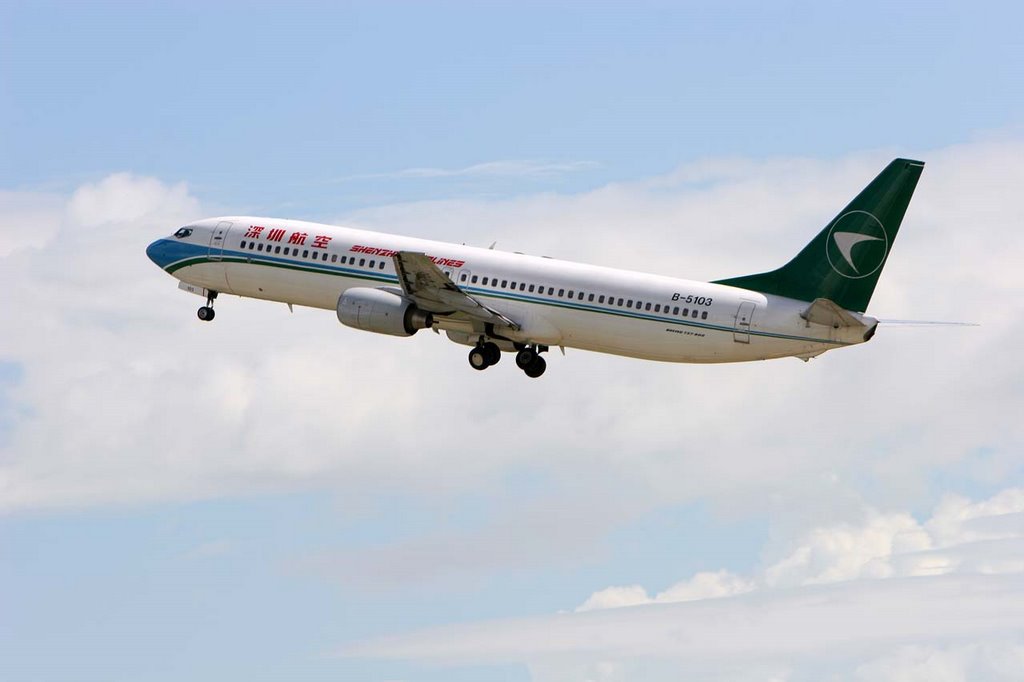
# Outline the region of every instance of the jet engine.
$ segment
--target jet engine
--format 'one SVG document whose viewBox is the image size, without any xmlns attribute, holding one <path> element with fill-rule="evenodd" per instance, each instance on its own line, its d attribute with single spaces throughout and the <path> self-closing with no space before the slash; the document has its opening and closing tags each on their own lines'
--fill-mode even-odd
<svg viewBox="0 0 1024 682">
<path fill-rule="evenodd" d="M 366 331 L 405 337 L 413 335 L 420 329 L 432 327 L 433 315 L 418 308 L 410 301 L 397 294 L 382 289 L 366 288 L 351 288 L 340 296 L 337 303 L 337 315 L 340 322 L 347 326 Z"/>
</svg>

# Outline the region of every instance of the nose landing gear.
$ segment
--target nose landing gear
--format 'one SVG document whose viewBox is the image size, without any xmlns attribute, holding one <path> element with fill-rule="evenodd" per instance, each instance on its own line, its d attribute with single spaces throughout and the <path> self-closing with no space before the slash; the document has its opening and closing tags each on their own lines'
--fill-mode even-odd
<svg viewBox="0 0 1024 682">
<path fill-rule="evenodd" d="M 212 304 L 217 297 L 218 292 L 209 290 L 206 305 L 198 309 L 197 314 L 198 319 L 202 321 L 208 322 L 213 320 L 215 316 L 215 312 Z"/>
</svg>

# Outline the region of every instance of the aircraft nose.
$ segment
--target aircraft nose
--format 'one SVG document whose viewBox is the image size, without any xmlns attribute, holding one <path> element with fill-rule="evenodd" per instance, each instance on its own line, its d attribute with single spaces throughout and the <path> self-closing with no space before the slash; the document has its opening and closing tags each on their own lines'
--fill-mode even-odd
<svg viewBox="0 0 1024 682">
<path fill-rule="evenodd" d="M 168 245 L 166 239 L 158 239 L 150 244 L 146 249 L 146 254 L 155 264 L 163 269 L 169 263 L 168 252 Z"/>
</svg>

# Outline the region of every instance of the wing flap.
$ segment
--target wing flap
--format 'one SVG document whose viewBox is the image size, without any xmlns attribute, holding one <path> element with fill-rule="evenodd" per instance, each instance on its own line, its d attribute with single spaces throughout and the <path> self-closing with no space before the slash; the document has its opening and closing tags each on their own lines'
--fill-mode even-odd
<svg viewBox="0 0 1024 682">
<path fill-rule="evenodd" d="M 514 330 L 521 329 L 518 324 L 499 312 L 487 306 L 461 289 L 423 253 L 403 251 L 398 251 L 393 258 L 404 295 L 414 301 L 419 308 L 441 314 L 457 312 L 484 323 L 499 324 Z"/>
</svg>

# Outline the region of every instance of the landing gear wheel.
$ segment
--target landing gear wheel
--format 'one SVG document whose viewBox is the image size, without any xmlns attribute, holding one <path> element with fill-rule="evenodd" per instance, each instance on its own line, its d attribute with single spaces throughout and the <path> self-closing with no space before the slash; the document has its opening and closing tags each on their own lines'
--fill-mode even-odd
<svg viewBox="0 0 1024 682">
<path fill-rule="evenodd" d="M 213 308 L 213 304 L 219 293 L 215 291 L 209 291 L 207 294 L 207 298 L 206 305 L 198 309 L 197 315 L 200 320 L 208 322 L 213 320 L 215 316 L 215 312 Z"/>
<path fill-rule="evenodd" d="M 546 361 L 538 355 L 533 363 L 528 367 L 524 371 L 527 376 L 531 378 L 538 378 L 546 371 Z"/>
<path fill-rule="evenodd" d="M 475 370 L 483 370 L 490 366 L 485 349 L 478 347 L 472 349 L 469 353 L 468 357 L 469 363 Z"/>
<path fill-rule="evenodd" d="M 495 365 L 501 360 L 501 351 L 497 344 L 492 342 L 483 343 L 482 349 L 485 354 L 488 365 Z"/>
<path fill-rule="evenodd" d="M 531 348 L 524 348 L 517 353 L 515 360 L 518 367 L 525 371 L 539 359 L 539 355 Z"/>
</svg>

